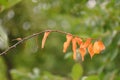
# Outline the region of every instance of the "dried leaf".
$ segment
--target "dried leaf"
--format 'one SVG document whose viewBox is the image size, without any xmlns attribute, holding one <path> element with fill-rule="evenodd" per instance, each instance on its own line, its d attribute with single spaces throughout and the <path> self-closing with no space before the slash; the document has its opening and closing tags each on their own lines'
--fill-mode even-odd
<svg viewBox="0 0 120 80">
<path fill-rule="evenodd" d="M 85 48 L 84 45 L 83 41 L 80 46 L 80 48 Z"/>
<path fill-rule="evenodd" d="M 100 53 L 99 44 L 98 46 L 98 41 L 95 41 L 94 45 L 93 46 L 93 50 L 95 54 L 99 54 Z"/>
<path fill-rule="evenodd" d="M 90 38 L 88 38 L 85 42 L 82 47 L 85 48 L 87 48 L 89 44 L 90 44 L 92 39 Z"/>
<path fill-rule="evenodd" d="M 102 41 L 98 40 L 100 41 L 96 41 L 93 46 L 93 50 L 95 54 L 99 54 L 101 51 L 105 49 L 105 47 Z"/>
<path fill-rule="evenodd" d="M 88 51 L 91 57 L 92 58 L 94 54 L 93 48 L 93 44 L 91 43 L 88 47 Z"/>
<path fill-rule="evenodd" d="M 105 47 L 102 41 L 99 40 L 98 43 L 99 46 L 101 51 L 106 49 L 105 48 Z"/>
<path fill-rule="evenodd" d="M 50 31 L 48 31 L 44 33 L 44 36 L 42 40 L 42 44 L 41 48 L 44 48 L 45 43 L 47 38 L 50 33 Z"/>
<path fill-rule="evenodd" d="M 73 59 L 76 60 L 76 47 L 77 49 L 76 39 L 74 37 L 72 40 L 72 49 L 74 54 L 73 55 Z"/>
<path fill-rule="evenodd" d="M 79 46 L 80 44 L 81 46 L 82 40 L 82 39 L 78 37 L 75 38 Z"/>
<path fill-rule="evenodd" d="M 66 39 L 67 39 L 65 43 L 64 41 L 63 50 L 64 54 L 67 50 L 67 48 L 68 48 L 73 37 L 73 36 L 69 34 L 67 36 L 66 34 Z"/>
<path fill-rule="evenodd" d="M 64 54 L 67 50 L 68 46 L 69 46 L 67 42 L 64 42 L 63 49 Z"/>
<path fill-rule="evenodd" d="M 84 61 L 84 57 L 86 53 L 86 48 L 79 48 L 79 51 L 81 55 L 82 59 L 82 61 Z"/>
</svg>

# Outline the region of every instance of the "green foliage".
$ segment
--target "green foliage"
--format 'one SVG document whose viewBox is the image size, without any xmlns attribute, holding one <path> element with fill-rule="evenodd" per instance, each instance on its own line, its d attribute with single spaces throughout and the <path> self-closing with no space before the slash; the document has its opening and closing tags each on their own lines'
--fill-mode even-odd
<svg viewBox="0 0 120 80">
<path fill-rule="evenodd" d="M 5 73 L 6 75 L 6 65 L 4 63 L 2 58 L 0 56 L 0 80 L 7 80 Z"/>
<path fill-rule="evenodd" d="M 39 72 L 41 71 L 37 68 L 34 68 L 32 72 L 27 73 L 25 72 L 21 72 L 17 70 L 11 70 L 11 73 L 14 80 L 48 80 L 46 79 L 53 80 L 66 80 L 70 79 L 67 77 L 63 77 L 59 75 L 55 75 L 47 71 Z M 76 63 L 75 65 L 74 63 L 72 70 L 71 68 L 72 72 L 71 71 L 70 75 L 72 78 L 72 80 L 82 80 L 79 78 L 85 78 L 83 77 L 82 77 L 83 71 L 82 66 L 80 64 Z M 99 80 L 99 77 L 95 75 L 91 75 L 93 76 L 89 76 L 84 79 L 86 80 Z"/>
<path fill-rule="evenodd" d="M 94 75 L 90 76 L 89 76 L 84 80 L 100 80 L 98 76 Z"/>
<path fill-rule="evenodd" d="M 71 76 L 73 80 L 80 80 L 78 79 L 82 76 L 83 72 L 82 66 L 79 64 L 75 64 L 72 69 Z"/>
<path fill-rule="evenodd" d="M 0 0 L 0 5 L 1 9 L 0 12 L 2 12 L 2 11 L 11 7 L 15 5 L 21 1 L 22 0 Z"/>
<path fill-rule="evenodd" d="M 7 0 L 0 0 L 0 3 L 1 5 L 5 5 L 7 2 Z"/>
</svg>

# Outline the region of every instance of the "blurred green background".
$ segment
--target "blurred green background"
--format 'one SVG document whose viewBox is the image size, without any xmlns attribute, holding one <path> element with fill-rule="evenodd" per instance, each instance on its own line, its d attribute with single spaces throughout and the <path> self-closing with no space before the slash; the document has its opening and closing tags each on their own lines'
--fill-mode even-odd
<svg viewBox="0 0 120 80">
<path fill-rule="evenodd" d="M 86 54 L 85 59 L 82 63 L 80 55 L 78 55 L 78 58 L 75 62 L 72 58 L 72 50 L 70 46 L 66 54 L 62 53 L 63 44 L 66 39 L 64 35 L 57 33 L 51 33 L 47 40 L 46 44 L 44 49 L 41 49 L 41 42 L 43 34 L 28 40 L 10 51 L 9 51 L 7 55 L 0 56 L 0 80 L 120 80 L 120 0 L 0 0 L 0 52 L 4 51 L 9 46 L 14 44 L 18 41 L 11 41 L 14 39 L 20 37 L 22 38 L 32 34 L 38 32 L 48 29 L 65 31 L 84 38 L 89 37 L 101 39 L 104 43 L 107 49 L 99 55 L 95 55 L 91 61 L 90 54 Z"/>
</svg>

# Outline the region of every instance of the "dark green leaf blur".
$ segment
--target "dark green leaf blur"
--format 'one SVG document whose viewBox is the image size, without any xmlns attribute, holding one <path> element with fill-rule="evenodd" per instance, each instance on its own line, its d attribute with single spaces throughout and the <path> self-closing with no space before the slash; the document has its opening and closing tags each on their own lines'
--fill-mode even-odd
<svg viewBox="0 0 120 80">
<path fill-rule="evenodd" d="M 63 53 L 63 44 L 66 40 L 65 34 L 55 33 L 51 33 L 46 41 L 45 48 L 41 50 L 41 42 L 44 34 L 39 35 L 24 42 L 12 49 L 5 55 L 0 56 L 0 80 L 120 80 L 120 0 L 0 0 L 0 53 L 6 49 L 17 42 L 13 39 L 19 38 L 23 38 L 30 35 L 41 31 L 50 29 L 51 30 L 59 30 L 71 33 L 72 34 L 77 35 L 83 38 L 87 38 L 89 37 L 102 40 L 106 47 L 107 48 L 98 55 L 96 55 L 91 59 L 89 54 L 87 53 L 84 61 L 81 61 L 81 56 L 77 53 L 77 61 L 73 60 L 72 55 L 73 53 L 70 45 L 68 49 L 66 54 Z"/>
</svg>

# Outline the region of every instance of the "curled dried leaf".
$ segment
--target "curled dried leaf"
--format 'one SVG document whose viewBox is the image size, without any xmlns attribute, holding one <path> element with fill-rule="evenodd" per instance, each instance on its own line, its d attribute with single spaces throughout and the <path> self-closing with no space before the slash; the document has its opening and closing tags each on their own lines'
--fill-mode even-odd
<svg viewBox="0 0 120 80">
<path fill-rule="evenodd" d="M 48 32 L 45 32 L 42 40 L 42 44 L 41 48 L 44 48 L 45 43 L 47 38 L 50 33 L 50 31 L 46 31 Z"/>
<path fill-rule="evenodd" d="M 86 53 L 86 48 L 79 48 L 79 51 L 81 55 L 82 61 L 84 61 L 84 57 Z"/>
<path fill-rule="evenodd" d="M 106 49 L 105 48 L 105 47 L 102 41 L 99 40 L 98 43 L 99 46 L 101 51 Z"/>
<path fill-rule="evenodd" d="M 94 43 L 93 48 L 94 53 L 99 54 L 101 51 L 105 49 L 105 47 L 102 41 L 98 40 L 100 41 L 97 41 Z"/>
<path fill-rule="evenodd" d="M 63 47 L 63 51 L 64 53 L 68 50 L 66 49 L 68 48 L 73 37 L 72 35 L 68 34 L 67 36 L 66 34 L 66 39 L 67 39 L 65 43 L 64 41 Z"/>
<path fill-rule="evenodd" d="M 91 42 L 90 45 L 88 47 L 88 51 L 91 57 L 92 58 L 94 54 L 93 48 L 93 44 Z"/>
<path fill-rule="evenodd" d="M 73 55 L 73 59 L 76 60 L 76 47 L 77 49 L 76 39 L 74 37 L 72 40 L 72 45 Z"/>
<path fill-rule="evenodd" d="M 80 44 L 81 46 L 82 40 L 82 39 L 78 37 L 75 38 L 79 46 Z"/>
<path fill-rule="evenodd" d="M 92 39 L 90 38 L 88 38 L 83 45 L 82 48 L 87 48 L 89 44 L 90 44 Z"/>
<path fill-rule="evenodd" d="M 84 43 L 82 42 L 80 46 L 80 48 L 84 48 Z"/>
</svg>

